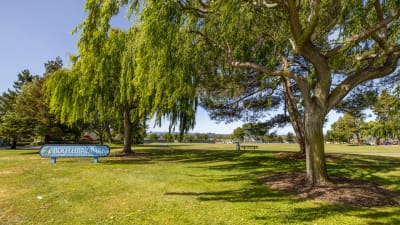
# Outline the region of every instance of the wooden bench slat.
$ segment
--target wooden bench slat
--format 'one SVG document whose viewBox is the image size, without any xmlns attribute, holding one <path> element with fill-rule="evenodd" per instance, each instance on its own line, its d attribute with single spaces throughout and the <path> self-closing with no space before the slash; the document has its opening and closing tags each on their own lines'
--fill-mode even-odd
<svg viewBox="0 0 400 225">
<path fill-rule="evenodd" d="M 257 149 L 258 147 L 259 146 L 251 145 L 241 145 L 240 147 L 244 149 Z"/>
</svg>

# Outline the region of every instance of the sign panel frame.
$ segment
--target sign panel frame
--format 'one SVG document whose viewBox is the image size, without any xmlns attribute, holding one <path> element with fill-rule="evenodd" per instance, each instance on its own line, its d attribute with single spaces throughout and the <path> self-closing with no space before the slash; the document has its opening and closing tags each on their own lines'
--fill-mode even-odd
<svg viewBox="0 0 400 225">
<path fill-rule="evenodd" d="M 56 158 L 84 157 L 93 157 L 93 163 L 99 163 L 98 157 L 105 157 L 110 154 L 110 150 L 109 146 L 105 145 L 43 145 L 40 149 L 39 153 L 41 157 L 46 158 L 51 158 L 51 163 L 56 163 Z"/>
</svg>

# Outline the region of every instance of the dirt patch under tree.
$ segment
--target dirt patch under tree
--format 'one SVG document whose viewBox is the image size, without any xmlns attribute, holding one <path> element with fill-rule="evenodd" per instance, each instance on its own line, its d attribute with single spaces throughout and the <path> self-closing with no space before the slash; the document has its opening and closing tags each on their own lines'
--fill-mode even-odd
<svg viewBox="0 0 400 225">
<path fill-rule="evenodd" d="M 273 190 L 277 190 L 296 195 L 304 199 L 320 200 L 338 204 L 343 204 L 352 206 L 373 207 L 396 206 L 400 205 L 400 194 L 394 191 L 389 190 L 374 184 L 369 183 L 361 180 L 357 180 L 343 177 L 331 177 L 332 185 L 322 186 L 318 186 L 318 187 L 310 185 L 305 182 L 305 173 L 279 173 L 261 178 L 264 184 Z"/>
</svg>

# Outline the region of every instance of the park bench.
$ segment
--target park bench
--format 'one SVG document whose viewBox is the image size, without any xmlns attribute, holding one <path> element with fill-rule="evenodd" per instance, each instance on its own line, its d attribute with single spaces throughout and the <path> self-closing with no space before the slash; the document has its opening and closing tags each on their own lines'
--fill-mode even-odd
<svg viewBox="0 0 400 225">
<path fill-rule="evenodd" d="M 242 150 L 250 149 L 254 150 L 258 148 L 258 146 L 254 145 L 240 145 L 240 148 L 244 149 Z"/>
<path fill-rule="evenodd" d="M 47 158 L 51 158 L 51 163 L 55 164 L 58 157 L 68 158 L 73 157 L 93 157 L 93 162 L 98 164 L 98 158 L 108 156 L 110 152 L 110 147 L 103 145 L 45 145 L 40 148 L 39 154 L 43 157 Z"/>
</svg>

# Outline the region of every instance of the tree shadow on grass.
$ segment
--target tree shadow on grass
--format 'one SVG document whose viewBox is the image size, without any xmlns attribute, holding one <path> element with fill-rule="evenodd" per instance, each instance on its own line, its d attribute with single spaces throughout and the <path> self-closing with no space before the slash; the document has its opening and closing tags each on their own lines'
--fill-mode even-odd
<svg viewBox="0 0 400 225">
<path fill-rule="evenodd" d="M 274 191 L 268 189 L 261 185 L 256 185 L 247 188 L 231 190 L 216 191 L 206 192 L 168 192 L 164 194 L 166 195 L 187 196 L 191 196 L 196 197 L 197 200 L 202 201 L 220 201 L 236 203 L 239 202 L 260 202 L 269 201 L 267 202 L 287 201 L 288 204 L 293 204 L 291 203 L 302 201 L 299 199 L 294 197 L 292 198 L 288 197 L 281 193 Z"/>
<path fill-rule="evenodd" d="M 330 224 L 341 224 L 336 220 L 338 215 L 344 216 L 349 218 L 354 217 L 359 217 L 363 219 L 363 223 L 368 225 L 387 224 L 400 224 L 400 220 L 399 217 L 395 217 L 400 214 L 400 209 L 396 208 L 396 209 L 389 212 L 385 212 L 377 209 L 361 208 L 347 206 L 341 205 L 329 204 L 325 204 L 316 202 L 313 206 L 308 206 L 300 205 L 295 207 L 283 215 L 278 215 L 280 216 L 274 218 L 274 220 L 278 220 L 280 224 L 292 223 L 295 221 L 300 224 L 317 224 L 318 220 L 323 219 L 332 221 Z M 267 221 L 271 219 L 271 215 L 266 215 L 264 216 L 256 216 L 255 219 L 258 220 Z M 349 220 L 354 221 L 353 218 Z"/>
<path fill-rule="evenodd" d="M 150 160 L 136 159 L 120 159 L 116 160 L 103 160 L 100 162 L 107 165 L 108 163 L 109 165 L 114 164 L 153 164 L 155 163 Z"/>
<path fill-rule="evenodd" d="M 304 160 L 299 160 L 273 157 L 270 151 L 263 151 L 247 152 L 196 149 L 192 150 L 178 150 L 154 151 L 152 156 L 154 161 L 163 161 L 193 164 L 192 167 L 205 168 L 212 170 L 224 171 L 224 175 L 212 178 L 214 182 L 233 182 L 248 181 L 246 185 L 242 189 L 232 190 L 226 190 L 211 192 L 170 192 L 165 195 L 172 195 L 193 196 L 200 201 L 252 202 L 267 201 L 285 201 L 289 204 L 307 201 L 296 197 L 278 192 L 271 191 L 265 186 L 259 183 L 259 178 L 264 175 L 272 174 L 282 172 L 296 172 L 305 170 Z M 397 175 L 392 175 L 382 176 L 380 174 L 398 170 L 400 163 L 400 159 L 375 156 L 364 156 L 345 155 L 337 160 L 328 162 L 328 173 L 332 176 L 350 177 L 367 181 L 373 183 L 394 187 L 395 190 L 399 190 L 400 186 Z M 308 208 L 301 207 L 295 208 L 286 217 L 286 219 L 282 219 L 282 223 L 293 221 L 309 222 L 318 219 L 322 219 L 341 214 L 363 218 L 371 218 L 370 224 L 375 224 L 382 223 L 376 221 L 384 221 L 390 224 L 400 224 L 399 217 L 397 216 L 400 212 L 400 207 L 394 207 L 386 209 L 357 207 L 338 204 L 320 203 L 317 202 Z M 255 217 L 261 220 L 268 219 L 269 215 Z"/>
<path fill-rule="evenodd" d="M 11 154 L 20 155 L 30 155 L 39 154 L 39 149 L 0 149 L 0 152 L 13 153 Z"/>
<path fill-rule="evenodd" d="M 400 167 L 400 158 L 395 158 L 379 156 L 353 155 L 346 155 L 341 158 L 338 162 L 332 163 L 328 163 L 328 170 L 330 175 L 335 176 L 340 176 L 351 177 L 357 179 L 364 180 L 376 184 L 390 186 L 395 187 L 395 190 L 400 191 L 400 186 L 399 177 L 395 175 L 387 175 L 383 177 L 379 174 L 392 172 L 398 170 Z"/>
<path fill-rule="evenodd" d="M 107 157 L 102 159 L 102 163 L 107 164 L 150 164 L 154 164 L 154 163 L 151 158 L 146 155 L 136 154 L 132 154 L 134 155 L 122 156 L 115 156 L 115 155 Z"/>
<path fill-rule="evenodd" d="M 39 150 L 35 149 L 36 150 L 32 150 L 28 152 L 24 152 L 20 154 L 22 155 L 39 155 Z"/>
<path fill-rule="evenodd" d="M 277 213 L 285 218 L 273 218 L 283 224 L 295 221 L 306 223 L 320 219 L 327 219 L 341 214 L 370 220 L 371 225 L 384 222 L 390 224 L 400 224 L 399 218 L 400 208 L 396 207 L 380 209 L 376 208 L 367 208 L 316 202 L 310 206 L 304 206 L 303 202 L 307 201 L 294 196 L 271 190 L 261 183 L 260 177 L 281 172 L 305 172 L 305 160 L 300 160 L 274 157 L 271 151 L 248 151 L 195 149 L 185 150 L 170 148 L 160 148 L 156 146 L 149 146 L 140 150 L 149 153 L 148 157 L 143 159 L 131 158 L 124 158 L 102 161 L 106 164 L 145 164 L 161 162 L 188 164 L 192 168 L 221 171 L 223 174 L 213 177 L 205 175 L 200 179 L 208 179 L 212 182 L 244 182 L 243 188 L 200 192 L 186 191 L 164 193 L 168 195 L 193 196 L 199 201 L 249 202 L 282 202 L 288 204 L 300 203 L 287 212 Z M 382 176 L 381 174 L 398 170 L 400 166 L 400 159 L 374 156 L 356 155 L 345 155 L 339 159 L 327 162 L 329 176 L 342 176 L 355 178 L 382 185 L 390 186 L 396 190 L 400 190 L 399 178 L 397 174 Z M 267 220 L 272 217 L 268 214 L 264 216 L 257 215 L 253 218 L 260 220 Z"/>
</svg>

